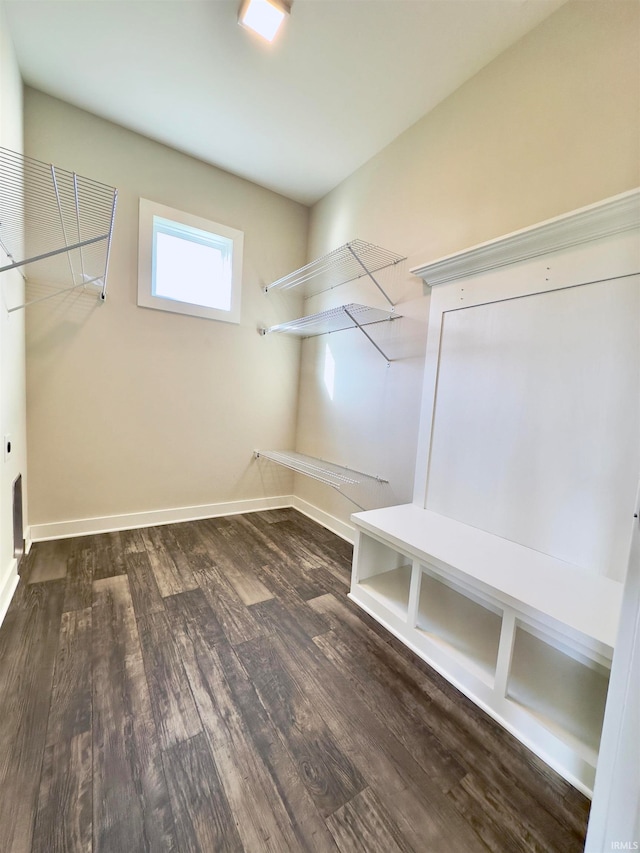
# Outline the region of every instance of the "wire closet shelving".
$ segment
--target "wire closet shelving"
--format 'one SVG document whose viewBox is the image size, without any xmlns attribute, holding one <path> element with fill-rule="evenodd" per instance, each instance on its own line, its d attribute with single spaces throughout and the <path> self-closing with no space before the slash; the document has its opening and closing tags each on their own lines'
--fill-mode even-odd
<svg viewBox="0 0 640 853">
<path fill-rule="evenodd" d="M 392 312 L 354 303 L 338 306 L 338 307 L 290 321 L 262 330 L 262 334 L 275 333 L 286 333 L 304 338 L 316 336 L 349 329 L 359 329 L 389 364 L 390 360 L 382 349 L 363 327 L 401 318 Z"/>
<path fill-rule="evenodd" d="M 407 258 L 362 240 L 353 240 L 266 286 L 265 291 L 303 287 L 306 296 L 316 295 L 367 275 L 392 307 L 394 303 L 373 274 L 399 263 Z"/>
<path fill-rule="evenodd" d="M 361 509 L 365 508 L 362 502 L 368 504 L 380 502 L 380 495 L 385 494 L 389 486 L 389 481 L 383 478 L 364 473 L 304 454 L 292 451 L 256 450 L 254 455 L 258 459 L 262 457 L 272 462 L 298 473 L 302 474 L 331 487 L 342 493 L 345 497 Z"/>
<path fill-rule="evenodd" d="M 313 261 L 305 266 L 273 282 L 265 288 L 265 293 L 275 289 L 286 290 L 299 287 L 307 298 L 367 276 L 390 306 L 390 311 L 354 303 L 345 304 L 321 312 L 259 330 L 264 335 L 271 333 L 285 333 L 303 337 L 308 337 L 357 328 L 385 359 L 389 364 L 390 360 L 381 347 L 363 327 L 400 318 L 395 314 L 393 302 L 376 274 L 405 260 L 402 256 L 361 240 L 354 240 Z"/>
<path fill-rule="evenodd" d="M 80 288 L 94 290 L 103 301 L 106 297 L 108 268 L 118 190 L 107 185 L 4 148 L 0 148 L 0 247 L 6 256 L 6 262 L 0 261 L 0 272 L 24 268 L 23 276 L 28 282 L 45 285 L 52 291 L 43 296 L 7 308 L 11 312 L 62 293 Z"/>
<path fill-rule="evenodd" d="M 394 309 L 394 304 L 381 282 L 379 273 L 404 261 L 405 257 L 360 240 L 354 240 L 275 281 L 265 288 L 265 292 L 300 288 L 305 297 L 313 296 L 355 280 L 367 277 L 382 295 L 390 307 L 386 310 L 356 303 L 349 303 L 260 330 L 263 335 L 271 333 L 285 333 L 304 338 L 357 328 L 384 358 L 389 365 L 390 360 L 378 343 L 365 328 L 399 318 Z M 364 509 L 394 504 L 394 497 L 388 480 L 294 451 L 255 450 L 255 457 L 265 459 L 334 488 L 360 509 Z"/>
</svg>

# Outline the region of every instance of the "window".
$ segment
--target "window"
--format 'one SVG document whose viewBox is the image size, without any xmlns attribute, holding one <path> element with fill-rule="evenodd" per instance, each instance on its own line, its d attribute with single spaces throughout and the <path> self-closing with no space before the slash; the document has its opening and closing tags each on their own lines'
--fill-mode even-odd
<svg viewBox="0 0 640 853">
<path fill-rule="evenodd" d="M 240 322 L 243 233 L 235 229 L 141 198 L 139 214 L 139 246 L 138 301 L 139 306 L 236 323 Z"/>
</svg>

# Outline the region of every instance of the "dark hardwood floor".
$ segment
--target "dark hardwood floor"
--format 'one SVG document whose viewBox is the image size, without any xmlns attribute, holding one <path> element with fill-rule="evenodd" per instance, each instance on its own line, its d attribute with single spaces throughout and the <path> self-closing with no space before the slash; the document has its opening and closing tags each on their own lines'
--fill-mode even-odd
<svg viewBox="0 0 640 853">
<path fill-rule="evenodd" d="M 352 550 L 346 543 L 291 509 L 35 544 L 23 562 L 21 581 L 0 633 L 0 852 L 5 853 L 180 851 L 247 851 L 474 853 L 478 851 L 531 851 L 569 853 L 583 849 L 589 802 L 346 599 Z"/>
</svg>

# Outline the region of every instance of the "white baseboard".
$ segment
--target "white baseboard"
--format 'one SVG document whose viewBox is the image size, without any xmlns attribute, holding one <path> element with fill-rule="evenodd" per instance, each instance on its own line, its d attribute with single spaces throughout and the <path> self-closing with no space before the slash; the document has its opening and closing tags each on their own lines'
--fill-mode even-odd
<svg viewBox="0 0 640 853">
<path fill-rule="evenodd" d="M 3 621 L 19 581 L 19 576 L 17 570 L 18 563 L 16 559 L 12 559 L 8 567 L 3 579 L 0 579 L 0 626 Z"/>
<path fill-rule="evenodd" d="M 110 516 L 37 524 L 30 525 L 30 538 L 32 542 L 44 541 L 160 525 L 273 509 L 293 507 L 293 495 L 281 496 L 186 507 L 182 507 Z"/>
<path fill-rule="evenodd" d="M 291 499 L 292 501 L 291 505 L 292 507 L 321 525 L 353 545 L 355 535 L 355 529 L 349 524 L 331 515 L 300 498 L 294 495 Z"/>
<path fill-rule="evenodd" d="M 285 495 L 273 497 L 168 509 L 29 525 L 25 534 L 25 550 L 28 554 L 33 542 L 45 541 L 160 525 L 282 508 L 294 508 L 351 544 L 354 540 L 354 527 L 296 496 Z M 0 625 L 4 617 L 18 583 L 17 561 L 13 559 L 3 583 L 0 578 Z"/>
<path fill-rule="evenodd" d="M 281 508 L 294 508 L 350 543 L 354 542 L 354 529 L 348 524 L 296 496 L 284 495 L 268 498 L 262 498 L 196 506 L 167 509 L 143 512 L 30 525 L 26 539 L 27 551 L 30 547 L 32 542 L 45 541 L 167 524 Z"/>
</svg>

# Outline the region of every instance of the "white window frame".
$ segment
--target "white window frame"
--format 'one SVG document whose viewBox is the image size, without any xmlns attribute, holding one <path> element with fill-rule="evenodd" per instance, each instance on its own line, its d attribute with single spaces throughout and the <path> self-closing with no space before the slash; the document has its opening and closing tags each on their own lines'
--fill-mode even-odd
<svg viewBox="0 0 640 853">
<path fill-rule="evenodd" d="M 138 290 L 137 306 L 170 312 L 239 324 L 241 313 L 241 297 L 243 242 L 244 235 L 241 231 L 219 223 L 142 198 L 139 202 Z M 153 285 L 154 227 L 154 216 L 188 228 L 194 228 L 231 240 L 233 244 L 232 255 L 231 301 L 229 310 L 213 308 L 175 299 L 154 295 Z"/>
</svg>

